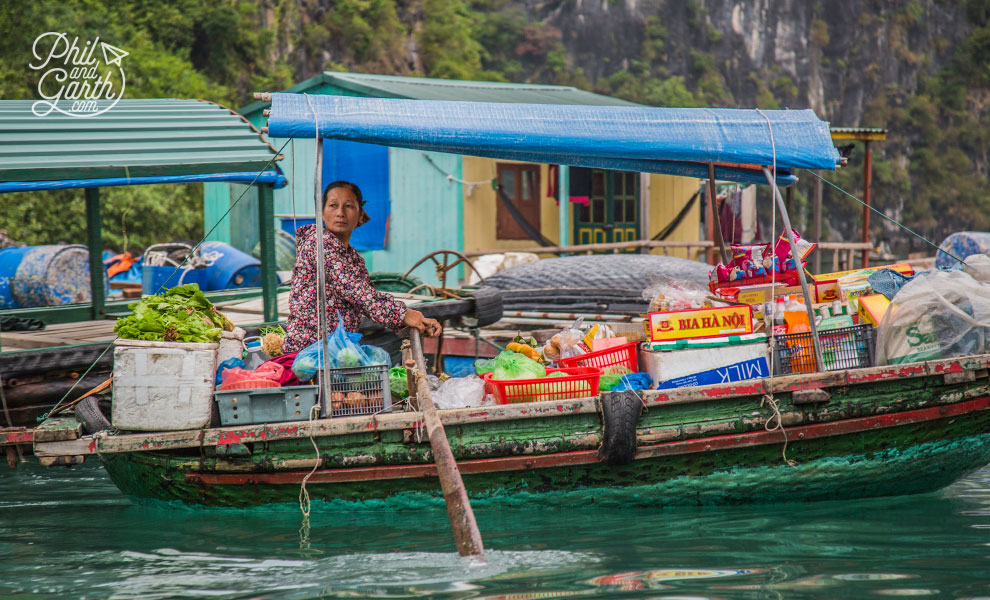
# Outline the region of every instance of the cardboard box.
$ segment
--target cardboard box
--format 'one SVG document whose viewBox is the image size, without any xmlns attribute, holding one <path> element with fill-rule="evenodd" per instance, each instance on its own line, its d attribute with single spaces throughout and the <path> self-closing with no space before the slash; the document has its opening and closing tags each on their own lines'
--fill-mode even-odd
<svg viewBox="0 0 990 600">
<path fill-rule="evenodd" d="M 869 324 L 876 327 L 886 312 L 890 304 L 890 300 L 885 296 L 881 294 L 873 294 L 858 298 L 860 307 L 859 310 L 860 323 L 865 324 Z"/>
<path fill-rule="evenodd" d="M 766 357 L 761 357 L 715 369 L 660 382 L 657 388 L 661 390 L 665 389 L 726 383 L 765 377 L 769 377 L 769 369 Z"/>
<path fill-rule="evenodd" d="M 775 297 L 802 293 L 800 286 L 793 286 L 777 284 L 775 288 L 770 284 L 762 285 L 740 286 L 734 289 L 738 290 L 734 297 L 734 301 L 752 305 L 759 304 L 770 301 Z M 724 294 L 726 290 L 723 288 L 720 292 Z"/>
<path fill-rule="evenodd" d="M 667 341 L 692 338 L 704 338 L 753 333 L 752 306 L 745 306 L 735 306 L 649 313 L 649 322 L 650 341 Z"/>
<path fill-rule="evenodd" d="M 654 381 L 668 381 L 723 368 L 736 364 L 767 357 L 767 345 L 765 337 L 759 341 L 742 344 L 729 342 L 717 347 L 699 348 L 668 351 L 653 351 L 648 349 L 649 344 L 644 345 L 639 351 L 639 368 L 650 375 Z"/>
<path fill-rule="evenodd" d="M 915 274 L 913 269 L 909 263 L 896 263 L 896 264 L 873 267 L 840 272 L 820 274 L 813 277 L 814 281 L 816 298 L 818 303 L 831 302 L 840 298 L 839 291 L 837 284 L 840 278 L 867 270 L 874 271 L 885 268 L 894 270 L 902 274 L 910 276 Z"/>
</svg>

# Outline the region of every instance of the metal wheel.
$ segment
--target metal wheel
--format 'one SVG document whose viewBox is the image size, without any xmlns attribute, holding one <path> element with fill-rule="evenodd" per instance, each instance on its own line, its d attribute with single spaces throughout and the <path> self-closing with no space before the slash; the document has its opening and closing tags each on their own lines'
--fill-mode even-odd
<svg viewBox="0 0 990 600">
<path fill-rule="evenodd" d="M 432 261 L 436 268 L 437 277 L 441 283 L 440 288 L 433 288 L 440 293 L 437 295 L 446 296 L 450 295 L 441 292 L 447 290 L 446 279 L 448 272 L 452 269 L 463 263 L 470 267 L 479 277 L 484 284 L 485 279 L 473 264 L 470 259 L 460 252 L 452 250 L 438 250 L 427 255 L 421 259 L 410 269 L 403 275 L 403 279 L 407 278 L 414 270 L 428 260 Z"/>
</svg>

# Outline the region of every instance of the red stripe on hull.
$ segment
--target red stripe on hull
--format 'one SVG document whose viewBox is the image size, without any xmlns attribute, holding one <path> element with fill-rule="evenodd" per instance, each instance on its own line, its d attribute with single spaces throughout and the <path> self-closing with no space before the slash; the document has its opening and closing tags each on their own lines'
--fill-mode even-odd
<svg viewBox="0 0 990 600">
<path fill-rule="evenodd" d="M 790 428 L 786 430 L 788 440 L 795 441 L 835 436 L 933 420 L 987 410 L 990 406 L 990 397 L 981 397 L 965 402 L 909 411 Z M 721 450 L 779 443 L 783 441 L 783 432 L 776 430 L 724 435 L 686 441 L 678 441 L 640 447 L 634 459 L 638 459 Z M 598 462 L 597 452 L 589 450 L 536 456 L 522 456 L 458 461 L 457 465 L 462 474 L 468 474 L 580 465 Z M 309 483 L 339 483 L 407 478 L 437 477 L 435 465 L 396 465 L 390 466 L 317 470 L 309 479 Z M 299 484 L 308 470 L 275 473 L 231 474 L 185 473 L 188 482 L 210 485 Z"/>
</svg>

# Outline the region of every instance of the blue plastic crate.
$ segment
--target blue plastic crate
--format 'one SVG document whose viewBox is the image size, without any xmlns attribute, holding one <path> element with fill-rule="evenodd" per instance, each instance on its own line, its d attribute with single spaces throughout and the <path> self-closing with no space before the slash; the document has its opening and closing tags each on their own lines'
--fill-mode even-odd
<svg viewBox="0 0 990 600">
<path fill-rule="evenodd" d="M 318 387 L 314 385 L 306 385 L 276 388 L 265 388 L 217 391 L 215 397 L 219 410 L 221 426 L 298 421 L 304 421 L 310 419 L 310 412 L 318 399 Z"/>
</svg>

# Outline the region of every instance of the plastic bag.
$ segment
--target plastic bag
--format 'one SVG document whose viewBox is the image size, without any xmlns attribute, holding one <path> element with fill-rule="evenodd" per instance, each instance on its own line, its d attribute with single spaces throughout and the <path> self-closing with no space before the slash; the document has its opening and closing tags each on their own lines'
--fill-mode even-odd
<svg viewBox="0 0 990 600">
<path fill-rule="evenodd" d="M 220 363 L 217 369 L 215 379 L 215 385 L 220 385 L 222 381 L 223 372 L 228 369 L 236 368 L 245 369 L 246 365 L 241 358 L 233 357 L 234 358 L 229 358 Z"/>
<path fill-rule="evenodd" d="M 684 310 L 701 307 L 708 298 L 710 292 L 707 288 L 693 282 L 674 279 L 664 275 L 655 275 L 650 278 L 651 283 L 642 293 L 643 298 L 649 302 L 649 312 Z"/>
<path fill-rule="evenodd" d="M 612 388 L 612 391 L 639 390 L 644 390 L 651 389 L 653 385 L 652 377 L 647 373 L 643 372 L 639 372 L 622 376 L 619 384 Z"/>
<path fill-rule="evenodd" d="M 396 367 L 389 370 L 389 378 L 391 393 L 402 399 L 409 397 L 409 391 L 407 374 L 407 370 L 403 367 Z"/>
<path fill-rule="evenodd" d="M 877 364 L 898 364 L 986 353 L 990 348 L 988 337 L 990 325 L 990 286 L 982 284 L 963 271 L 944 272 L 934 271 L 916 277 L 905 285 L 895 296 L 877 329 Z"/>
<path fill-rule="evenodd" d="M 569 358 L 587 353 L 587 351 L 583 345 L 584 341 L 584 333 L 579 329 L 572 327 L 563 330 L 559 333 L 551 337 L 542 348 L 541 352 L 545 360 L 550 361 L 554 361 L 564 358 Z"/>
<path fill-rule="evenodd" d="M 377 364 L 388 364 L 388 358 L 384 362 L 374 362 L 382 357 L 370 358 L 364 348 L 375 348 L 371 346 L 363 346 L 359 344 L 362 334 L 354 332 L 347 332 L 343 324 L 343 319 L 338 311 L 338 324 L 332 335 L 327 339 L 328 354 L 329 358 L 327 362 L 330 368 L 341 368 L 372 365 Z M 293 371 L 302 382 L 312 380 L 318 370 L 322 368 L 322 342 L 318 340 L 298 353 L 292 367 Z"/>
<path fill-rule="evenodd" d="M 495 359 L 477 359 L 474 363 L 475 371 L 478 376 L 480 376 L 486 373 L 489 373 L 493 371 L 495 367 Z"/>
<path fill-rule="evenodd" d="M 496 380 L 521 380 L 542 378 L 546 376 L 546 371 L 543 365 L 521 354 L 509 351 L 504 351 L 495 358 L 495 367 L 493 371 L 492 378 Z"/>
<path fill-rule="evenodd" d="M 485 395 L 485 385 L 483 380 L 475 375 L 461 378 L 452 378 L 442 383 L 437 391 L 433 393 L 433 402 L 437 409 L 450 409 L 482 406 Z"/>
<path fill-rule="evenodd" d="M 612 390 L 621 383 L 622 379 L 625 375 L 631 374 L 634 372 L 622 365 L 613 365 L 603 369 L 603 373 L 599 380 L 599 391 L 603 392 Z"/>
</svg>

